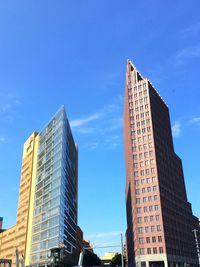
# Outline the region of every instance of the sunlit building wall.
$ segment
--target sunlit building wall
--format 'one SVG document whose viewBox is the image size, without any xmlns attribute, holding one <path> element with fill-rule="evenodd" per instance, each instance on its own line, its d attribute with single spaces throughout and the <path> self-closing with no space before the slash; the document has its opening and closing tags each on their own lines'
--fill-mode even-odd
<svg viewBox="0 0 200 267">
<path fill-rule="evenodd" d="M 128 265 L 141 267 L 184 266 L 188 265 L 196 267 L 198 263 L 196 249 L 192 229 L 198 228 L 198 219 L 193 216 L 191 206 L 187 199 L 185 184 L 181 160 L 174 151 L 170 120 L 168 107 L 151 83 L 140 74 L 129 59 L 127 63 L 124 108 L 124 135 L 125 151 L 126 173 L 126 198 L 127 220 L 127 243 Z"/>
</svg>

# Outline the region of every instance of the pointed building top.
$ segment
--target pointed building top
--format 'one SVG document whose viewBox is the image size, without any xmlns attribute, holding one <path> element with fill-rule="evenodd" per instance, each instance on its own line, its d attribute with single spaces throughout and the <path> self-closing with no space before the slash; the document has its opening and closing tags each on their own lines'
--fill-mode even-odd
<svg viewBox="0 0 200 267">
<path fill-rule="evenodd" d="M 134 70 L 135 74 L 135 82 L 140 82 L 138 81 L 144 80 L 143 76 L 141 75 L 135 66 L 130 59 L 127 59 L 127 70 L 128 68 L 130 72 L 133 72 Z"/>
</svg>

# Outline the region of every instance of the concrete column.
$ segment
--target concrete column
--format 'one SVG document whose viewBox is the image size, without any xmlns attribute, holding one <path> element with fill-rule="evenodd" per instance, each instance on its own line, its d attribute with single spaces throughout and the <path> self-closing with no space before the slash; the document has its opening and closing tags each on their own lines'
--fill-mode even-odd
<svg viewBox="0 0 200 267">
<path fill-rule="evenodd" d="M 168 264 L 167 258 L 165 261 L 164 259 L 164 265 L 165 267 L 169 267 Z"/>
</svg>

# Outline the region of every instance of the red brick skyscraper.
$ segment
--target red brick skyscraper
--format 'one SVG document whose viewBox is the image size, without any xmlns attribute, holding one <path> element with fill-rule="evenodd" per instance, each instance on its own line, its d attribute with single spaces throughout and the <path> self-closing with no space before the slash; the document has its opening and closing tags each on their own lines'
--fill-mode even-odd
<svg viewBox="0 0 200 267">
<path fill-rule="evenodd" d="M 126 172 L 126 196 L 127 218 L 127 240 L 128 262 L 129 267 L 135 266 L 150 267 L 166 266 L 173 267 L 186 267 L 188 263 L 191 266 L 197 266 L 198 262 L 192 229 L 198 228 L 198 219 L 192 215 L 191 205 L 187 199 L 181 160 L 174 152 L 169 113 L 168 107 L 149 81 L 141 76 L 129 59 L 127 63 L 124 110 L 124 134 L 125 150 Z"/>
</svg>

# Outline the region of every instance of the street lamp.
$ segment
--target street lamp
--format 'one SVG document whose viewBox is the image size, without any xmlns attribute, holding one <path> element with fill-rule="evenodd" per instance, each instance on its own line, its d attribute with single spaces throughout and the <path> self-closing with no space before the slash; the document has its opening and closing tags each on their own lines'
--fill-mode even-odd
<svg viewBox="0 0 200 267">
<path fill-rule="evenodd" d="M 120 236 L 121 234 L 121 251 L 122 249 L 121 254 L 121 263 L 122 265 L 120 266 L 124 267 L 124 260 L 123 253 L 124 255 L 123 250 L 124 250 L 123 245 L 123 235 L 121 232 Z"/>
</svg>

